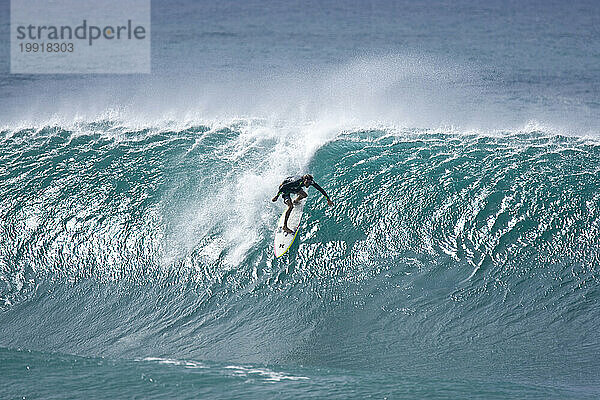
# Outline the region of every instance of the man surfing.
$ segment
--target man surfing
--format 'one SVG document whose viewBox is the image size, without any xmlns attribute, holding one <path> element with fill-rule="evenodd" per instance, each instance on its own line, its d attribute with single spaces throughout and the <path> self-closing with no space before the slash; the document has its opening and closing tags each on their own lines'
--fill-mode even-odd
<svg viewBox="0 0 600 400">
<path fill-rule="evenodd" d="M 284 220 L 283 229 L 286 233 L 293 234 L 294 232 L 287 225 L 288 219 L 293 208 L 293 204 L 298 204 L 303 199 L 307 197 L 307 193 L 301 188 L 313 186 L 325 196 L 329 206 L 333 206 L 334 204 L 326 193 L 314 180 L 311 174 L 307 174 L 302 176 L 295 176 L 286 178 L 280 185 L 278 193 L 271 201 L 276 202 L 280 194 L 281 194 L 284 201 L 288 206 L 288 207 Z M 292 192 L 294 194 L 298 194 L 297 198 L 292 203 L 291 196 Z"/>
</svg>

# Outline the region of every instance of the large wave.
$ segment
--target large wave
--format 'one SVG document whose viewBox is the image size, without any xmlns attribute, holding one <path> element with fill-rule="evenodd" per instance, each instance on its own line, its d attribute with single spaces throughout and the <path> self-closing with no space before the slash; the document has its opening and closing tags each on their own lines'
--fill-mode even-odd
<svg viewBox="0 0 600 400">
<path fill-rule="evenodd" d="M 598 342 L 597 324 L 600 194 L 600 144 L 593 138 L 561 136 L 538 127 L 486 134 L 448 129 L 429 130 L 379 126 L 350 128 L 313 124 L 287 125 L 280 120 L 242 119 L 186 124 L 169 122 L 153 126 L 130 126 L 111 118 L 64 125 L 6 128 L 1 137 L 0 274 L 0 346 L 130 358 L 152 357 L 397 370 L 413 373 L 432 371 L 481 375 L 491 372 L 526 379 L 531 370 L 554 377 L 553 369 L 594 361 L 592 349 Z M 283 205 L 269 202 L 283 176 L 309 170 L 337 203 L 330 209 L 316 192 L 309 197 L 297 244 L 282 261 L 272 256 L 273 227 Z M 590 379 L 595 372 L 566 368 L 565 382 Z"/>
</svg>

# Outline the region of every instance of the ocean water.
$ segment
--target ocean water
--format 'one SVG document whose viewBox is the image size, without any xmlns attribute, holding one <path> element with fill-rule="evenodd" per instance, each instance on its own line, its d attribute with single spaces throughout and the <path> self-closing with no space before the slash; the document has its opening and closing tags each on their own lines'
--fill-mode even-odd
<svg viewBox="0 0 600 400">
<path fill-rule="evenodd" d="M 0 171 L 0 399 L 195 398 L 372 398 L 591 399 L 600 397 L 600 11 L 596 2 L 356 1 L 350 2 L 190 2 L 152 2 L 152 75 L 10 75 L 7 39 L 0 45 Z M 270 202 L 284 176 L 310 171 L 336 203 L 331 209 L 315 190 L 308 198 L 296 243 L 281 260 L 272 256 L 273 228 L 284 204 Z M 9 8 L 0 5 L 0 34 L 8 38 Z"/>
</svg>

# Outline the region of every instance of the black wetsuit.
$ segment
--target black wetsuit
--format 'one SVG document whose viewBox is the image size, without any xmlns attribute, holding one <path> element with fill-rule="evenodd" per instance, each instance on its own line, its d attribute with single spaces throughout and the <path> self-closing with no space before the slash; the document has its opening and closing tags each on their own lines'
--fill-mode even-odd
<svg viewBox="0 0 600 400">
<path fill-rule="evenodd" d="M 282 197 L 284 200 L 289 199 L 291 200 L 291 194 L 294 193 L 294 194 L 298 193 L 303 189 L 304 185 L 304 180 L 302 176 L 292 176 L 285 179 L 279 187 L 279 194 L 282 194 Z M 329 200 L 329 198 L 325 191 L 315 182 L 313 180 L 310 185 L 315 187 L 319 191 Z"/>
</svg>

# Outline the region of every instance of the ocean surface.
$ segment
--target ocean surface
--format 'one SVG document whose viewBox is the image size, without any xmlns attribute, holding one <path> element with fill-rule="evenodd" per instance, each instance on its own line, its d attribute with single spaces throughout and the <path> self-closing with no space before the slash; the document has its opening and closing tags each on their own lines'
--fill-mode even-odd
<svg viewBox="0 0 600 400">
<path fill-rule="evenodd" d="M 0 5 L 0 245 L 0 399 L 210 399 L 349 398 L 595 399 L 600 398 L 600 6 L 594 1 L 346 1 L 221 1 L 152 1 L 152 75 L 9 75 L 9 5 Z M 308 198 L 296 243 L 281 260 L 273 257 L 274 226 L 285 205 L 270 201 L 285 176 L 309 172 L 336 204 L 331 208 L 314 189 Z"/>
</svg>

